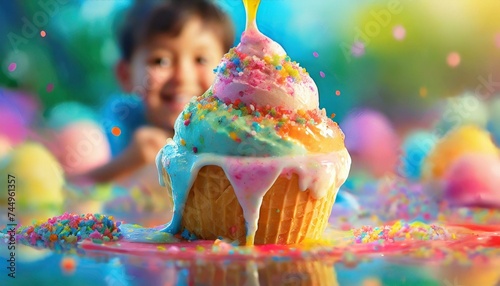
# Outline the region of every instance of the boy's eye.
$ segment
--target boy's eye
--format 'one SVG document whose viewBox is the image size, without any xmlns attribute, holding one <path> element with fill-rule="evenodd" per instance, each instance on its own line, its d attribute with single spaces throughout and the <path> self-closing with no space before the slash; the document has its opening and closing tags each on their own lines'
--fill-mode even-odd
<svg viewBox="0 0 500 286">
<path fill-rule="evenodd" d="M 208 59 L 204 57 L 199 56 L 201 57 L 196 57 L 196 63 L 203 65 L 207 64 L 208 63 Z"/>
<path fill-rule="evenodd" d="M 169 58 L 163 57 L 161 58 L 155 58 L 152 62 L 155 66 L 166 67 L 172 66 L 171 65 L 171 60 Z"/>
</svg>

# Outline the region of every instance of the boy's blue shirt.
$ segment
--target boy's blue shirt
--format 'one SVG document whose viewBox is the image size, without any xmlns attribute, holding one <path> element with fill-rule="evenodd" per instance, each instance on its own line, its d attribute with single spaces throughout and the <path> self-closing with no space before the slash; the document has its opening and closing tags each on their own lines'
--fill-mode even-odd
<svg viewBox="0 0 500 286">
<path fill-rule="evenodd" d="M 133 134 L 139 127 L 147 125 L 144 105 L 140 97 L 136 95 L 120 94 L 120 95 L 112 95 L 104 105 L 101 111 L 102 117 L 103 118 L 102 125 L 110 146 L 112 156 L 115 157 L 123 151 L 131 142 Z M 116 136 L 112 134 L 112 127 L 118 127 L 121 131 L 120 135 Z"/>
</svg>

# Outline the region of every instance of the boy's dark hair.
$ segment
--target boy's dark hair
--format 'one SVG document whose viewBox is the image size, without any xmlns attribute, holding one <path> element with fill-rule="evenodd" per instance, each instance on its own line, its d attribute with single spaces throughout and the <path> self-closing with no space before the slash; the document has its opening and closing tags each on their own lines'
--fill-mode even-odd
<svg viewBox="0 0 500 286">
<path fill-rule="evenodd" d="M 130 60 L 134 52 L 141 42 L 147 41 L 152 37 L 159 34 L 163 34 L 174 37 L 178 36 L 181 32 L 186 23 L 194 17 L 198 17 L 203 22 L 204 26 L 213 29 L 223 45 L 225 51 L 229 50 L 233 44 L 234 40 L 234 29 L 230 18 L 211 0 L 137 0 L 129 12 L 119 34 L 119 44 L 122 58 L 126 60 Z"/>
</svg>

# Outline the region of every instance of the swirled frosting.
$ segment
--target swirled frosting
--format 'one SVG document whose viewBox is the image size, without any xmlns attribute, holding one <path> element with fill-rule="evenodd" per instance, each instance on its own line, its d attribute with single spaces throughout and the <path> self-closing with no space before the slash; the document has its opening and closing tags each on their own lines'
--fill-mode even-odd
<svg viewBox="0 0 500 286">
<path fill-rule="evenodd" d="M 216 69 L 216 79 L 212 87 L 203 95 L 192 99 L 177 120 L 175 126 L 176 134 L 173 141 L 195 153 L 210 153 L 235 156 L 273 156 L 304 155 L 310 153 L 327 153 L 344 148 L 343 134 L 338 125 L 327 116 L 325 110 L 318 109 L 318 94 L 316 86 L 307 72 L 296 63 L 290 60 L 281 46 L 256 30 L 251 29 L 243 34 L 241 43 L 226 54 Z"/>
</svg>

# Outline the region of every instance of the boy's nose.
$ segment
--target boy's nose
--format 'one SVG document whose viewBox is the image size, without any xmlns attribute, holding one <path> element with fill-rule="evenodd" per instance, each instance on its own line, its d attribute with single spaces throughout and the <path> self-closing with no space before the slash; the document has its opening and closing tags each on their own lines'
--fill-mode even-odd
<svg viewBox="0 0 500 286">
<path fill-rule="evenodd" d="M 187 59 L 180 59 L 175 64 L 171 80 L 171 84 L 174 85 L 175 89 L 179 89 L 185 91 L 184 89 L 192 90 L 196 85 L 196 73 L 194 64 Z"/>
</svg>

